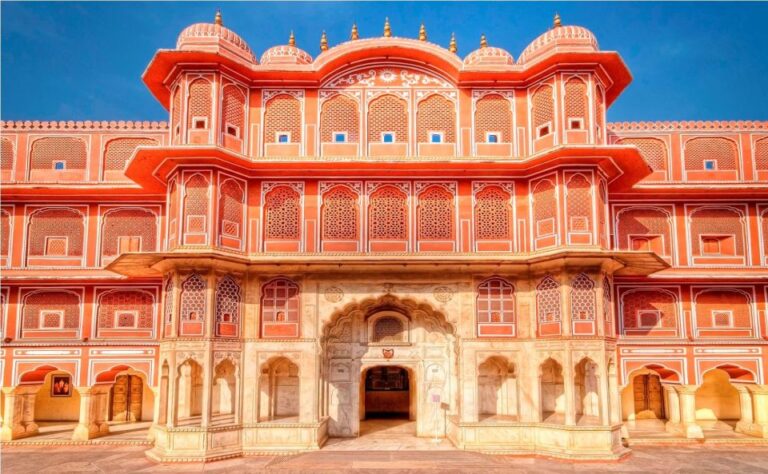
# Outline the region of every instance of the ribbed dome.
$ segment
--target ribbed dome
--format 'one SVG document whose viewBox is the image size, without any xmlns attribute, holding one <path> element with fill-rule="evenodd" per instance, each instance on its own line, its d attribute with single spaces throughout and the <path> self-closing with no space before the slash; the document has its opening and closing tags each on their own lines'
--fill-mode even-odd
<svg viewBox="0 0 768 474">
<path fill-rule="evenodd" d="M 528 45 L 518 59 L 519 64 L 530 62 L 546 53 L 555 49 L 562 51 L 587 52 L 594 52 L 599 50 L 596 38 L 592 32 L 585 28 L 578 26 L 556 26 L 541 35 Z"/>
<path fill-rule="evenodd" d="M 251 49 L 245 41 L 238 35 L 231 30 L 219 24 L 207 23 L 198 23 L 185 28 L 179 35 L 176 48 L 180 50 L 208 51 L 226 54 L 231 53 L 238 57 L 251 62 L 257 62 Z"/>
<path fill-rule="evenodd" d="M 513 56 L 507 51 L 501 48 L 495 47 L 490 47 L 486 46 L 475 50 L 465 57 L 464 62 L 465 65 L 513 65 L 514 61 Z"/>
<path fill-rule="evenodd" d="M 309 64 L 313 61 L 311 56 L 306 52 L 296 46 L 286 45 L 279 45 L 271 48 L 264 52 L 261 58 L 261 65 L 274 64 Z"/>
</svg>

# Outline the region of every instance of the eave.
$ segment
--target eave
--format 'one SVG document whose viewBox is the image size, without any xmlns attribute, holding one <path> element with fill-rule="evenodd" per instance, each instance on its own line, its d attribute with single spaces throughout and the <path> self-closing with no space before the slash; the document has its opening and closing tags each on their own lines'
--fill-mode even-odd
<svg viewBox="0 0 768 474">
<path fill-rule="evenodd" d="M 631 188 L 631 192 L 618 192 L 611 195 L 612 201 L 621 200 L 632 200 L 665 199 L 674 198 L 697 199 L 725 198 L 730 199 L 768 199 L 768 185 L 764 182 L 734 182 L 732 183 L 713 184 L 703 183 L 640 183 Z"/>
<path fill-rule="evenodd" d="M 559 249 L 527 253 L 494 253 L 472 254 L 440 253 L 429 254 L 381 253 L 310 253 L 239 255 L 208 249 L 151 253 L 135 253 L 123 254 L 107 266 L 108 270 L 131 277 L 157 277 L 172 268 L 216 268 L 227 271 L 267 273 L 338 274 L 400 274 L 495 273 L 526 275 L 534 273 L 543 273 L 569 267 L 575 268 L 598 267 L 620 276 L 645 276 L 669 267 L 668 263 L 652 252 Z"/>
<path fill-rule="evenodd" d="M 215 146 L 139 147 L 128 164 L 125 172 L 126 176 L 142 186 L 149 193 L 164 193 L 168 175 L 179 165 L 214 165 L 251 177 L 289 178 L 324 177 L 363 177 L 380 176 L 395 177 L 436 176 L 472 178 L 493 176 L 506 179 L 534 175 L 548 170 L 555 166 L 572 165 L 597 165 L 606 174 L 612 191 L 628 189 L 636 182 L 649 175 L 652 171 L 642 158 L 636 147 L 625 145 L 596 146 L 590 145 L 558 146 L 524 158 L 457 157 L 453 158 L 437 157 L 286 157 L 252 158 Z"/>
<path fill-rule="evenodd" d="M 123 196 L 147 198 L 154 198 L 160 200 L 165 200 L 164 191 L 151 192 L 134 183 L 124 182 L 115 182 L 93 181 L 89 182 L 65 183 L 60 182 L 52 183 L 3 183 L 0 189 L 0 196 L 5 199 L 34 200 L 38 198 L 49 201 L 66 200 L 75 197 L 79 199 L 101 199 L 105 197 L 116 197 Z"/>
</svg>

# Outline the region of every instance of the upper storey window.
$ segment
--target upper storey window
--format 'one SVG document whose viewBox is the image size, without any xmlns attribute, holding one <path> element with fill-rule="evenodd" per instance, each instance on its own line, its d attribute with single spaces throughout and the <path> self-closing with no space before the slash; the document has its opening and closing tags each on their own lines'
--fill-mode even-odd
<svg viewBox="0 0 768 474">
<path fill-rule="evenodd" d="M 157 140 L 146 138 L 117 138 L 108 142 L 105 149 L 103 161 L 103 180 L 126 180 L 124 173 L 128 160 L 132 157 L 136 149 L 140 146 L 154 146 L 158 145 Z"/>
<path fill-rule="evenodd" d="M 53 165 L 54 170 L 65 170 L 66 168 L 66 163 L 63 161 L 55 161 Z"/>
<path fill-rule="evenodd" d="M 291 137 L 290 133 L 286 132 L 278 132 L 276 136 L 277 136 L 276 142 L 279 143 L 290 143 L 290 139 Z"/>
<path fill-rule="evenodd" d="M 704 169 L 712 171 L 717 169 L 716 164 L 717 162 L 714 160 L 705 160 L 704 163 Z"/>
<path fill-rule="evenodd" d="M 302 128 L 303 118 L 302 108 L 303 96 L 303 91 L 264 91 L 264 130 L 265 152 L 266 156 L 297 156 L 301 154 L 301 145 L 303 138 Z"/>
<path fill-rule="evenodd" d="M 335 132 L 333 135 L 334 140 L 332 140 L 336 143 L 346 143 L 347 141 L 347 132 Z"/>
<path fill-rule="evenodd" d="M 75 266 L 80 265 L 83 254 L 83 245 L 85 230 L 85 216 L 81 210 L 70 208 L 49 208 L 35 211 L 30 217 L 27 238 L 28 265 L 49 265 L 54 264 Z M 50 260 L 53 256 L 56 260 Z"/>
<path fill-rule="evenodd" d="M 245 129 L 246 97 L 246 93 L 240 88 L 233 84 L 226 84 L 222 90 L 222 120 L 221 125 L 224 136 L 223 141 L 223 145 L 228 148 L 238 151 L 242 151 L 242 133 Z"/>
<path fill-rule="evenodd" d="M 554 113 L 554 103 L 553 88 L 547 84 L 537 89 L 532 96 L 532 119 L 535 138 L 542 138 L 552 133 L 553 129 Z"/>
<path fill-rule="evenodd" d="M 477 288 L 476 307 L 476 319 L 478 330 L 478 336 L 515 336 L 515 302 L 513 285 L 501 278 L 491 278 L 481 283 Z"/>
<path fill-rule="evenodd" d="M 580 130 L 584 129 L 584 122 L 588 106 L 587 89 L 586 84 L 579 78 L 570 78 L 565 85 L 565 103 L 566 125 L 569 130 Z"/>
<path fill-rule="evenodd" d="M 395 141 L 395 133 L 393 132 L 383 132 L 381 136 L 381 142 L 384 143 L 394 143 Z"/>
<path fill-rule="evenodd" d="M 358 149 L 357 145 L 360 141 L 360 126 L 361 116 L 359 103 L 356 97 L 340 93 L 336 93 L 331 96 L 321 100 L 320 129 L 321 155 L 358 155 Z M 335 144 L 345 144 L 342 148 Z"/>
<path fill-rule="evenodd" d="M 684 146 L 684 157 L 685 177 L 690 180 L 712 179 L 723 180 L 733 180 L 738 179 L 738 148 L 735 142 L 729 139 L 721 137 L 697 137 L 687 141 Z"/>
<path fill-rule="evenodd" d="M 618 141 L 617 144 L 628 145 L 633 145 L 637 147 L 640 154 L 646 163 L 650 166 L 654 173 L 649 179 L 657 179 L 662 180 L 667 179 L 668 159 L 667 147 L 665 142 L 656 138 L 644 137 L 639 137 L 635 138 L 624 138 Z"/>
<path fill-rule="evenodd" d="M 202 78 L 198 78 L 191 82 L 189 86 L 189 92 L 187 112 L 187 117 L 189 129 L 189 143 L 195 144 L 208 143 L 210 139 L 208 131 L 211 121 L 213 97 L 212 96 L 212 84 L 208 79 Z"/>
<path fill-rule="evenodd" d="M 499 133 L 495 132 L 488 132 L 486 135 L 486 143 L 499 143 Z"/>
<path fill-rule="evenodd" d="M 442 143 L 444 138 L 442 132 L 430 132 L 430 143 Z"/>
<path fill-rule="evenodd" d="M 42 181 L 65 180 L 82 181 L 86 179 L 87 157 L 86 141 L 80 138 L 68 137 L 49 137 L 35 140 L 32 145 L 30 157 L 30 165 L 29 180 L 34 181 Z"/>
<path fill-rule="evenodd" d="M 272 281 L 264 285 L 262 289 L 262 337 L 299 337 L 300 306 L 299 287 L 292 281 L 281 278 Z"/>
</svg>

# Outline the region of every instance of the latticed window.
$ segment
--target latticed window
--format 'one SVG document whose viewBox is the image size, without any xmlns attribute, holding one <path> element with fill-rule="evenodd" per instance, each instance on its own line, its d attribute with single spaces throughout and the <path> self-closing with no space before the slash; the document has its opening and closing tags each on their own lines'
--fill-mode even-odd
<svg viewBox="0 0 768 474">
<path fill-rule="evenodd" d="M 120 171 L 124 170 L 127 162 L 131 157 L 138 146 L 155 146 L 158 144 L 157 140 L 146 138 L 118 138 L 107 142 L 104 158 L 104 170 L 111 171 Z"/>
<path fill-rule="evenodd" d="M 403 323 L 398 318 L 392 317 L 383 317 L 375 321 L 373 329 L 373 342 L 402 342 L 406 341 Z"/>
<path fill-rule="evenodd" d="M 9 256 L 9 241 L 11 234 L 11 223 L 10 214 L 4 210 L 0 210 L 0 255 L 5 256 Z"/>
<path fill-rule="evenodd" d="M 597 211 L 598 219 L 598 232 L 601 246 L 607 248 L 610 244 L 608 235 L 607 222 L 608 209 L 607 211 L 608 195 L 606 181 L 600 178 L 598 188 L 599 189 L 598 196 L 598 207 Z"/>
<path fill-rule="evenodd" d="M 597 135 L 598 139 L 602 141 L 603 137 L 603 131 L 605 127 L 604 110 L 604 95 L 601 88 L 598 86 L 596 89 L 596 123 Z"/>
<path fill-rule="evenodd" d="M 658 236 L 663 240 L 663 246 L 659 246 L 663 249 L 663 255 L 671 255 L 671 226 L 668 215 L 662 209 L 650 208 L 639 208 L 625 210 L 618 215 L 617 232 L 617 246 L 623 250 L 632 250 L 632 239 L 641 236 L 653 237 Z"/>
<path fill-rule="evenodd" d="M 299 287 L 292 281 L 285 279 L 277 279 L 265 284 L 262 290 L 262 320 L 268 322 L 293 322 L 295 323 L 299 321 Z"/>
<path fill-rule="evenodd" d="M 755 159 L 756 169 L 764 171 L 768 170 L 768 138 L 762 139 L 755 142 Z"/>
<path fill-rule="evenodd" d="M 511 219 L 510 194 L 497 186 L 489 186 L 484 188 L 476 194 L 475 199 L 476 238 L 479 240 L 506 240 L 510 239 L 510 223 Z"/>
<path fill-rule="evenodd" d="M 537 89 L 532 98 L 532 112 L 534 137 L 536 138 L 547 135 L 553 131 L 554 115 L 554 104 L 553 87 L 546 85 Z"/>
<path fill-rule="evenodd" d="M 165 284 L 164 297 L 164 311 L 165 319 L 169 324 L 173 321 L 174 291 L 174 278 L 171 276 L 169 276 Z"/>
<path fill-rule="evenodd" d="M 718 254 L 725 256 L 744 256 L 744 231 L 742 219 L 742 215 L 738 210 L 730 208 L 701 208 L 692 212 L 690 216 L 691 240 L 693 255 L 703 255 L 709 253 L 705 247 L 708 238 L 716 239 L 718 243 Z"/>
<path fill-rule="evenodd" d="M 37 211 L 31 215 L 28 233 L 28 251 L 30 256 L 43 256 L 50 255 L 52 241 L 63 242 L 62 251 L 57 251 L 52 254 L 59 256 L 74 256 L 78 257 L 83 255 L 83 240 L 85 224 L 85 219 L 83 214 L 75 210 L 66 208 L 52 208 Z"/>
<path fill-rule="evenodd" d="M 612 287 L 608 277 L 604 277 L 602 287 L 603 285 L 603 310 L 604 320 L 612 324 L 611 315 L 611 310 L 613 302 L 612 293 Z"/>
<path fill-rule="evenodd" d="M 120 327 L 134 327 L 151 329 L 153 326 L 153 317 L 154 297 L 150 292 L 135 290 L 122 290 L 118 291 L 110 291 L 101 295 L 99 299 L 98 312 L 98 328 L 103 329 L 110 329 Z M 132 323 L 120 325 L 120 317 L 125 314 L 132 314 L 136 316 L 136 320 L 126 321 Z"/>
<path fill-rule="evenodd" d="M 383 186 L 375 191 L 370 197 L 369 212 L 369 231 L 371 239 L 384 240 L 403 240 L 407 239 L 408 228 L 407 223 L 407 196 L 400 190 L 392 186 Z"/>
<path fill-rule="evenodd" d="M 289 239 L 294 240 L 300 238 L 301 201 L 299 193 L 287 186 L 279 186 L 270 191 L 265 197 L 264 209 L 265 213 L 265 239 Z"/>
<path fill-rule="evenodd" d="M 58 327 L 65 329 L 78 329 L 80 322 L 80 306 L 81 300 L 79 295 L 73 292 L 53 290 L 51 291 L 38 291 L 28 295 L 24 299 L 22 314 L 23 314 L 23 329 L 39 329 L 45 327 L 40 325 L 45 323 L 45 317 L 41 317 L 41 313 L 48 313 L 46 314 L 58 313 L 63 314 L 63 321 Z"/>
<path fill-rule="evenodd" d="M 182 125 L 181 123 L 182 113 L 182 100 L 181 87 L 179 85 L 174 89 L 171 116 L 171 126 L 173 131 L 174 143 L 178 143 L 179 142 Z"/>
<path fill-rule="evenodd" d="M 56 162 L 64 162 L 66 170 L 83 170 L 86 168 L 87 158 L 86 143 L 82 139 L 70 137 L 50 137 L 37 140 L 33 142 L 31 150 L 31 169 L 36 170 L 53 170 Z"/>
<path fill-rule="evenodd" d="M 408 130 L 408 109 L 405 101 L 393 95 L 383 95 L 371 101 L 368 107 L 368 138 L 369 142 L 382 142 L 382 133 L 387 132 L 395 132 L 395 142 L 408 142 L 409 137 Z"/>
<path fill-rule="evenodd" d="M 168 203 L 168 236 L 169 248 L 177 244 L 177 239 L 179 220 L 178 187 L 174 178 L 173 180 L 169 181 L 168 188 L 168 194 L 169 198 Z"/>
<path fill-rule="evenodd" d="M 189 86 L 189 92 L 187 118 L 188 128 L 193 129 L 209 129 L 212 118 L 212 83 L 206 79 L 199 78 L 193 81 Z"/>
<path fill-rule="evenodd" d="M 297 98 L 287 94 L 281 94 L 272 98 L 266 103 L 265 114 L 265 143 L 275 143 L 279 142 L 277 135 L 286 133 L 290 136 L 288 142 L 293 143 L 300 143 L 302 136 L 301 130 L 302 126 L 301 104 Z"/>
<path fill-rule="evenodd" d="M 10 139 L 4 137 L 0 137 L 0 170 L 12 170 L 15 157 L 14 149 L 14 145 Z"/>
<path fill-rule="evenodd" d="M 665 291 L 654 289 L 640 289 L 635 291 L 626 293 L 622 295 L 623 309 L 623 323 L 625 328 L 630 328 L 634 329 L 646 327 L 675 328 L 676 326 L 675 318 L 677 313 L 676 306 L 676 299 L 672 294 Z"/>
<path fill-rule="evenodd" d="M 323 194 L 322 215 L 322 235 L 324 239 L 335 240 L 354 240 L 358 239 L 359 217 L 357 202 L 359 197 L 352 190 L 344 186 L 336 186 Z"/>
<path fill-rule="evenodd" d="M 236 181 L 232 179 L 226 179 L 220 186 L 219 208 L 220 232 L 222 236 L 241 239 L 241 231 L 243 219 L 244 191 L 242 186 Z"/>
<path fill-rule="evenodd" d="M 197 274 L 192 274 L 181 284 L 181 321 L 202 321 L 205 319 L 206 305 L 206 282 L 204 278 Z"/>
<path fill-rule="evenodd" d="M 702 137 L 689 140 L 685 143 L 684 157 L 686 171 L 697 170 L 705 170 L 705 161 L 714 161 L 716 164 L 716 170 L 737 170 L 738 153 L 736 144 L 731 140 L 719 137 Z"/>
<path fill-rule="evenodd" d="M 576 174 L 571 177 L 567 184 L 567 199 L 568 227 L 570 232 L 586 233 L 590 232 L 591 228 L 592 201 L 591 198 L 591 184 L 584 175 Z"/>
<path fill-rule="evenodd" d="M 421 143 L 426 143 L 430 142 L 429 132 L 442 132 L 444 143 L 455 143 L 455 128 L 456 116 L 454 104 L 449 100 L 438 94 L 434 94 L 418 103 L 417 116 L 417 141 Z"/>
<path fill-rule="evenodd" d="M 512 132 L 512 114 L 509 100 L 497 94 L 488 94 L 476 101 L 475 108 L 475 130 L 474 134 L 476 143 L 483 143 L 488 142 L 486 138 L 488 133 L 499 133 L 498 142 L 503 143 L 511 142 Z"/>
<path fill-rule="evenodd" d="M 666 171 L 667 167 L 668 156 L 666 144 L 661 140 L 653 138 L 625 138 L 618 141 L 617 144 L 628 145 L 633 145 L 637 147 L 642 157 L 654 171 Z"/>
<path fill-rule="evenodd" d="M 323 102 L 321 112 L 321 121 L 320 128 L 321 142 L 329 143 L 334 141 L 334 132 L 346 133 L 347 141 L 355 143 L 359 141 L 360 119 L 360 113 L 358 103 L 353 99 L 345 95 L 339 94 Z"/>
<path fill-rule="evenodd" d="M 187 179 L 185 186 L 184 208 L 185 212 L 185 226 L 186 232 L 201 234 L 207 232 L 208 203 L 209 199 L 208 179 L 203 174 L 195 174 Z"/>
<path fill-rule="evenodd" d="M 713 289 L 701 292 L 695 298 L 697 327 L 714 327 L 721 326 L 740 328 L 747 328 L 752 327 L 751 298 L 741 292 L 728 289 Z"/>
<path fill-rule="evenodd" d="M 476 312 L 477 323 L 515 323 L 515 306 L 514 289 L 513 285 L 500 278 L 493 278 L 483 282 L 477 287 Z"/>
<path fill-rule="evenodd" d="M 583 80 L 576 78 L 572 78 L 567 81 L 565 85 L 565 111 L 568 129 L 584 129 L 588 106 L 588 100 L 586 92 L 586 86 Z"/>
<path fill-rule="evenodd" d="M 547 178 L 536 183 L 533 188 L 533 210 L 535 225 L 535 236 L 540 237 L 547 236 L 556 234 L 557 199 L 555 192 L 555 184 Z"/>
<path fill-rule="evenodd" d="M 595 320 L 595 302 L 594 283 L 587 275 L 582 273 L 577 276 L 572 283 L 571 290 L 571 304 L 572 320 L 577 321 L 590 321 Z"/>
<path fill-rule="evenodd" d="M 536 288 L 537 317 L 540 323 L 560 322 L 561 318 L 561 305 L 559 284 L 551 277 L 547 276 L 540 282 Z"/>
<path fill-rule="evenodd" d="M 241 289 L 235 279 L 227 275 L 220 279 L 217 284 L 216 293 L 216 322 L 239 324 L 240 319 Z"/>
<path fill-rule="evenodd" d="M 153 251 L 157 249 L 157 216 L 149 210 L 139 209 L 119 209 L 108 212 L 104 215 L 102 227 L 103 236 L 102 257 L 114 257 L 125 251 Z M 125 242 L 125 238 L 136 238 L 140 245 L 138 249 L 128 248 L 121 248 L 121 242 Z"/>
<path fill-rule="evenodd" d="M 453 239 L 454 218 L 453 205 L 453 195 L 443 187 L 439 186 L 431 186 L 418 195 L 418 238 L 424 240 L 449 240 Z"/>
<path fill-rule="evenodd" d="M 245 129 L 245 108 L 246 94 L 237 86 L 230 84 L 223 87 L 222 110 L 222 118 L 221 129 L 222 133 L 242 139 Z"/>
</svg>

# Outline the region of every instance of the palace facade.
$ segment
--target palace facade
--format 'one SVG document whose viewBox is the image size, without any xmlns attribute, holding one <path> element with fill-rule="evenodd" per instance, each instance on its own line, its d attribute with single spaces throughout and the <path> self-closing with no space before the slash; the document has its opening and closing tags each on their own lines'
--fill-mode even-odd
<svg viewBox="0 0 768 474">
<path fill-rule="evenodd" d="M 176 47 L 157 51 L 143 75 L 144 84 L 168 111 L 169 122 L 2 122 L 2 246 L 2 441 L 12 443 L 39 435 L 41 422 L 71 422 L 75 441 L 108 436 L 114 424 L 151 421 L 149 457 L 162 461 L 211 460 L 240 455 L 321 449 L 329 437 L 358 437 L 365 419 L 397 415 L 415 421 L 415 436 L 447 438 L 458 448 L 494 453 L 540 454 L 578 459 L 617 459 L 629 453 L 627 442 L 648 434 L 674 440 L 725 438 L 758 442 L 768 437 L 768 121 L 606 123 L 606 111 L 633 79 L 618 52 L 600 50 L 590 30 L 556 22 L 517 57 L 485 40 L 462 60 L 453 39 L 448 49 L 429 42 L 423 26 L 417 40 L 394 36 L 387 21 L 382 37 L 361 39 L 354 27 L 350 40 L 330 48 L 324 34 L 316 59 L 290 41 L 257 55 L 217 17 L 213 23 L 193 24 L 180 33 Z"/>
</svg>

